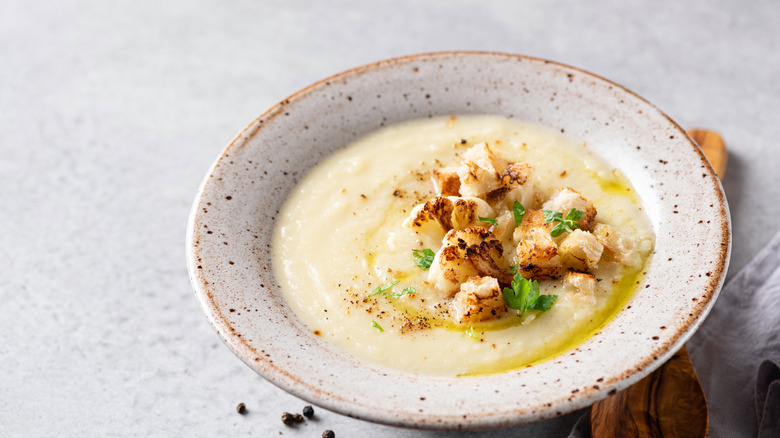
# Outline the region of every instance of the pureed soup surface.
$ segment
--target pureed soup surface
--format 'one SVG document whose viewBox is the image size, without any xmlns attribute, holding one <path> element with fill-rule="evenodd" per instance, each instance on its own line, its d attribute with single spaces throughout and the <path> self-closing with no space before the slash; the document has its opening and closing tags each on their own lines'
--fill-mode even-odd
<svg viewBox="0 0 780 438">
<path fill-rule="evenodd" d="M 653 246 L 653 232 L 637 195 L 624 176 L 590 151 L 585 143 L 577 143 L 546 128 L 498 116 L 454 116 L 413 121 L 381 129 L 340 150 L 315 168 L 292 192 L 278 219 L 273 243 L 275 273 L 287 302 L 314 333 L 353 355 L 372 362 L 415 373 L 446 376 L 486 375 L 527 366 L 563 353 L 589 338 L 623 306 L 640 283 Z M 438 252 L 445 232 L 422 233 L 403 225 L 415 207 L 437 196 L 431 177 L 433 170 L 461 164 L 459 155 L 483 141 L 506 161 L 530 163 L 537 201 L 527 201 L 526 214 L 566 186 L 577 191 L 597 208 L 596 223 L 609 225 L 631 242 L 631 254 L 621 262 L 600 262 L 591 272 L 595 289 L 585 294 L 562 276 L 538 280 L 542 294 L 558 294 L 558 300 L 545 312 L 529 310 L 521 318 L 513 308 L 491 319 L 460 322 L 443 312 L 452 300 L 436 291 L 430 272 L 415 265 L 412 251 L 427 248 Z M 503 269 L 518 263 L 512 242 L 504 245 Z M 374 290 L 396 281 L 392 287 L 369 297 Z M 475 224 L 490 228 L 490 223 Z"/>
</svg>

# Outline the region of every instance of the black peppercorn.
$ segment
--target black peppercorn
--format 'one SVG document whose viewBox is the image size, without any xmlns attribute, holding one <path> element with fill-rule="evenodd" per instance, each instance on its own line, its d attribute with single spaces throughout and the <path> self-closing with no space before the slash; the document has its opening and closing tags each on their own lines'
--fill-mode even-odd
<svg viewBox="0 0 780 438">
<path fill-rule="evenodd" d="M 309 418 L 313 417 L 314 413 L 312 406 L 308 405 L 303 408 L 303 416 L 307 417 L 305 418 Z"/>
<path fill-rule="evenodd" d="M 246 408 L 244 403 L 239 403 L 236 408 L 236 412 L 240 414 L 245 414 L 246 412 Z"/>
<path fill-rule="evenodd" d="M 284 424 L 289 426 L 289 425 L 293 424 L 294 420 L 293 415 L 287 412 L 284 412 L 281 417 L 281 419 Z"/>
<path fill-rule="evenodd" d="M 325 430 L 322 435 L 322 438 L 335 438 L 335 433 L 331 430 Z"/>
<path fill-rule="evenodd" d="M 300 423 L 304 421 L 304 419 L 302 415 L 297 413 L 293 415 L 293 421 L 296 423 Z"/>
</svg>

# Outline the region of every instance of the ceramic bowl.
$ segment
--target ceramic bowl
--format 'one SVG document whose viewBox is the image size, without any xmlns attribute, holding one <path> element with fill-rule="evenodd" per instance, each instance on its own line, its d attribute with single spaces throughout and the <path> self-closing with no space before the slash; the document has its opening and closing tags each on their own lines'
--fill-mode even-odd
<svg viewBox="0 0 780 438">
<path fill-rule="evenodd" d="M 227 346 L 252 369 L 282 389 L 321 407 L 357 418 L 391 425 L 441 429 L 479 429 L 503 427 L 554 417 L 587 406 L 638 381 L 670 358 L 697 329 L 714 303 L 725 276 L 730 250 L 729 212 L 719 180 L 700 150 L 679 126 L 651 104 L 621 86 L 580 69 L 540 59 L 497 53 L 450 52 L 410 56 L 369 64 L 322 80 L 288 97 L 255 120 L 227 146 L 210 169 L 196 195 L 188 225 L 187 254 L 191 282 L 204 313 Z M 361 136 L 388 125 L 418 118 L 460 114 L 498 114 L 539 123 L 581 140 L 629 178 L 644 204 L 656 237 L 655 250 L 641 288 L 619 314 L 590 339 L 565 354 L 525 369 L 485 377 L 449 378 L 416 375 L 361 361 L 335 348 L 310 332 L 285 303 L 272 269 L 271 246 L 275 218 L 291 189 L 322 159 Z"/>
</svg>

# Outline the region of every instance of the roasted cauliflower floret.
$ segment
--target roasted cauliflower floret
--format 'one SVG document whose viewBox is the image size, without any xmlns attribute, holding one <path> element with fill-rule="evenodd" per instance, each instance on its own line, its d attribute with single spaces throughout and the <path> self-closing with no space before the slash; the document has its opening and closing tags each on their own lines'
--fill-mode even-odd
<svg viewBox="0 0 780 438">
<path fill-rule="evenodd" d="M 516 226 L 512 212 L 508 210 L 505 210 L 495 217 L 497 224 L 490 229 L 498 239 L 502 241 L 509 241 L 512 237 L 514 230 Z"/>
<path fill-rule="evenodd" d="M 457 168 L 457 172 L 460 180 L 460 194 L 464 196 L 480 196 L 497 189 L 502 186 L 502 175 L 498 172 L 503 169 L 503 162 L 495 156 L 486 143 L 481 143 L 463 152 L 461 159 L 464 165 Z"/>
<path fill-rule="evenodd" d="M 565 218 L 571 209 L 576 209 L 584 212 L 583 216 L 577 223 L 578 227 L 583 230 L 588 231 L 592 229 L 594 219 L 597 213 L 596 209 L 590 201 L 586 199 L 578 192 L 568 187 L 561 189 L 556 193 L 546 202 L 542 206 L 542 210 L 551 210 L 561 212 Z"/>
<path fill-rule="evenodd" d="M 506 313 L 507 308 L 502 296 L 501 289 L 498 281 L 492 277 L 468 277 L 466 281 L 461 284 L 459 290 L 455 295 L 450 303 L 450 314 L 456 322 L 460 323 L 475 322 L 498 317 Z"/>
<path fill-rule="evenodd" d="M 522 223 L 515 230 L 513 234 L 513 240 L 516 244 L 517 262 L 517 268 L 523 277 L 537 279 L 559 277 L 561 273 L 561 263 L 557 245 L 550 235 L 552 224 L 545 222 L 543 212 L 539 210 L 526 210 Z"/>
<path fill-rule="evenodd" d="M 404 227 L 411 228 L 419 232 L 428 233 L 439 231 L 448 231 L 453 228 L 452 218 L 453 208 L 452 201 L 447 198 L 439 197 L 435 197 L 425 203 L 415 206 L 411 212 L 409 217 L 402 223 Z"/>
<path fill-rule="evenodd" d="M 460 179 L 457 171 L 457 167 L 447 167 L 433 170 L 431 178 L 433 182 L 435 190 L 441 196 L 460 196 Z"/>
<path fill-rule="evenodd" d="M 449 245 L 444 245 L 435 255 L 429 270 L 428 281 L 433 283 L 435 289 L 439 296 L 444 298 L 453 296 L 459 290 L 460 284 L 469 277 L 478 275 L 476 268 L 473 265 L 458 247 Z"/>
<path fill-rule="evenodd" d="M 575 297 L 576 299 L 585 301 L 590 304 L 595 303 L 595 297 L 597 282 L 595 277 L 591 274 L 579 272 L 569 271 L 564 277 L 565 284 L 573 287 L 576 292 Z"/>
<path fill-rule="evenodd" d="M 482 199 L 471 197 L 436 197 L 423 204 L 416 206 L 402 225 L 425 233 L 431 233 L 435 231 L 446 232 L 452 229 L 462 229 L 478 223 L 478 217 L 490 217 L 494 215 L 494 210 Z"/>
<path fill-rule="evenodd" d="M 575 229 L 562 240 L 559 245 L 559 252 L 563 266 L 580 271 L 589 271 L 597 267 L 598 262 L 601 258 L 604 247 L 593 234 L 579 229 Z"/>
<path fill-rule="evenodd" d="M 485 199 L 494 209 L 498 210 L 503 208 L 511 210 L 513 203 L 516 201 L 527 208 L 532 208 L 538 204 L 539 200 L 539 195 L 536 191 L 533 179 L 528 179 L 525 183 L 521 185 L 503 186 L 486 194 Z"/>
<path fill-rule="evenodd" d="M 445 235 L 442 248 L 436 253 L 430 269 L 428 279 L 442 296 L 453 296 L 458 290 L 461 284 L 470 276 L 492 276 L 504 283 L 511 282 L 511 274 L 499 267 L 503 253 L 503 248 L 500 241 L 493 234 L 483 227 L 475 226 L 460 230 L 452 230 Z"/>
<path fill-rule="evenodd" d="M 482 199 L 474 197 L 450 197 L 449 200 L 453 203 L 452 218 L 453 229 L 464 229 L 468 227 L 479 223 L 478 217 L 493 217 L 495 213 L 493 209 Z"/>
<path fill-rule="evenodd" d="M 504 169 L 502 175 L 502 185 L 505 187 L 512 187 L 526 184 L 531 177 L 533 172 L 533 168 L 530 164 L 521 162 L 508 164 Z"/>
<path fill-rule="evenodd" d="M 603 256 L 605 260 L 617 262 L 626 265 L 635 265 L 639 256 L 635 250 L 636 244 L 632 238 L 621 233 L 615 229 L 608 225 L 598 223 L 594 226 L 593 233 L 594 237 L 604 246 L 604 252 Z"/>
</svg>

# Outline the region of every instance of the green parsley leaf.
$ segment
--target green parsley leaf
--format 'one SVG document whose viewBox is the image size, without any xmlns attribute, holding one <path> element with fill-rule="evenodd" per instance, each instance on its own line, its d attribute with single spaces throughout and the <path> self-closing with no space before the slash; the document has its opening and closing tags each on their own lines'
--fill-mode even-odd
<svg viewBox="0 0 780 438">
<path fill-rule="evenodd" d="M 520 226 L 521 223 L 525 212 L 525 208 L 518 201 L 514 201 L 514 203 L 512 209 L 514 220 L 516 226 Z"/>
<path fill-rule="evenodd" d="M 386 295 L 385 292 L 390 289 L 400 281 L 396 280 L 381 286 L 379 286 L 370 293 L 367 297 L 370 297 L 379 294 Z"/>
<path fill-rule="evenodd" d="M 415 288 L 411 287 L 405 287 L 401 292 L 395 293 L 388 295 L 394 298 L 399 298 L 402 296 L 407 295 L 418 294 L 418 292 Z"/>
<path fill-rule="evenodd" d="M 530 304 L 529 309 L 543 311 L 543 312 L 549 310 L 556 301 L 559 295 L 540 295 L 536 301 L 531 305 Z"/>
<path fill-rule="evenodd" d="M 508 307 L 519 310 L 521 314 L 524 314 L 527 308 L 527 300 L 528 296 L 531 291 L 531 283 L 524 278 L 518 273 L 515 275 L 510 288 L 504 287 L 502 295 Z"/>
<path fill-rule="evenodd" d="M 435 254 L 431 249 L 425 248 L 426 249 L 416 250 L 413 251 L 414 263 L 423 270 L 428 270 L 432 264 Z"/>
<path fill-rule="evenodd" d="M 477 340 L 478 338 L 478 336 L 475 331 L 472 325 L 468 330 L 464 332 L 464 336 L 466 336 L 472 339 Z"/>
<path fill-rule="evenodd" d="M 558 237 L 564 232 L 571 232 L 579 227 L 576 222 L 582 219 L 584 212 L 573 208 L 572 207 L 564 219 L 561 212 L 558 212 L 550 210 L 544 210 L 543 212 L 546 223 L 557 222 L 557 224 L 552 228 L 550 233 L 552 237 Z"/>
<path fill-rule="evenodd" d="M 493 225 L 497 225 L 498 223 L 496 219 L 492 218 L 482 217 L 478 217 L 478 219 L 479 221 L 489 223 Z"/>
<path fill-rule="evenodd" d="M 376 321 L 372 320 L 372 327 L 376 328 L 379 332 L 384 332 L 384 330 Z"/>
<path fill-rule="evenodd" d="M 559 222 L 551 229 L 550 234 L 553 237 L 557 237 L 561 235 L 564 231 L 573 231 L 569 229 L 568 230 L 566 226 L 563 222 Z"/>
<path fill-rule="evenodd" d="M 529 310 L 547 311 L 554 304 L 558 297 L 557 295 L 541 295 L 538 282 L 534 280 L 527 280 L 519 273 L 515 273 L 514 277 L 511 283 L 512 288 L 504 287 L 502 295 L 508 307 L 519 311 L 521 317 Z"/>
<path fill-rule="evenodd" d="M 562 219 L 562 213 L 556 211 L 550 210 L 543 210 L 543 214 L 545 219 L 545 222 L 548 223 L 555 221 L 561 221 Z"/>
<path fill-rule="evenodd" d="M 581 220 L 585 212 L 572 208 L 567 215 L 565 219 L 565 221 L 571 221 L 576 222 Z"/>
</svg>

